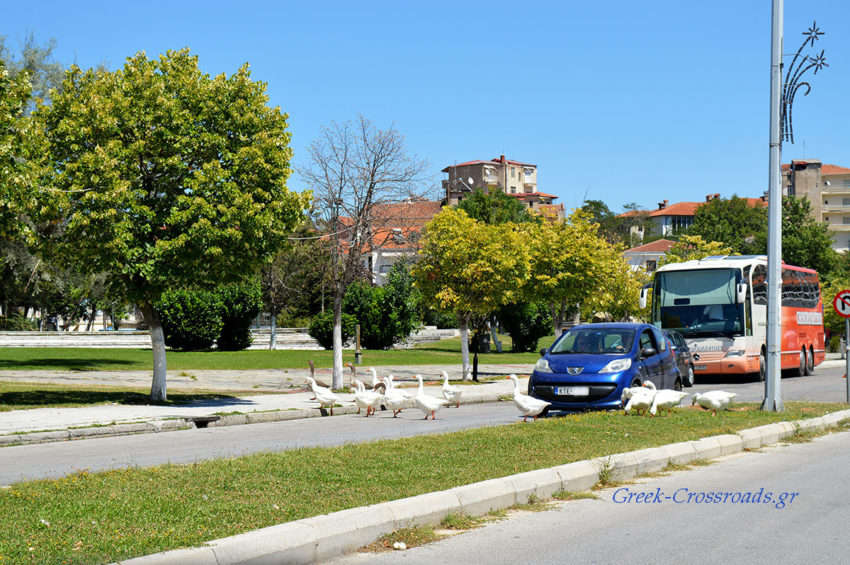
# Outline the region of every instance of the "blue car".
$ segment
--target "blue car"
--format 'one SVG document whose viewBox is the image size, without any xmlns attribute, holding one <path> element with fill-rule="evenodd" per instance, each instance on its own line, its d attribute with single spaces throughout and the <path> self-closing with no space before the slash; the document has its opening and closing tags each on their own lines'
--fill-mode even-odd
<svg viewBox="0 0 850 565">
<path fill-rule="evenodd" d="M 637 323 L 601 323 L 575 326 L 560 336 L 549 348 L 542 351 L 529 380 L 528 395 L 550 402 L 552 410 L 614 409 L 621 407 L 621 395 L 624 388 L 641 385 L 646 381 L 652 381 L 658 389 L 667 388 L 682 390 L 682 381 L 671 344 L 661 331 L 649 324 Z"/>
</svg>

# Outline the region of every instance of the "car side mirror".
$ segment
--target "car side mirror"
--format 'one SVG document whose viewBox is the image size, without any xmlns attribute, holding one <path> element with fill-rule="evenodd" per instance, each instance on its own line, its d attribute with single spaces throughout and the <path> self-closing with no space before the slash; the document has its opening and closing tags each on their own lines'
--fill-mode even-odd
<svg viewBox="0 0 850 565">
<path fill-rule="evenodd" d="M 642 349 L 641 353 L 642 357 L 646 358 L 651 357 L 657 354 L 657 352 L 655 348 L 649 347 L 647 347 Z"/>
<path fill-rule="evenodd" d="M 540 351 L 540 355 L 541 357 L 546 355 L 545 354 L 547 353 L 547 348 L 542 348 Z"/>
</svg>

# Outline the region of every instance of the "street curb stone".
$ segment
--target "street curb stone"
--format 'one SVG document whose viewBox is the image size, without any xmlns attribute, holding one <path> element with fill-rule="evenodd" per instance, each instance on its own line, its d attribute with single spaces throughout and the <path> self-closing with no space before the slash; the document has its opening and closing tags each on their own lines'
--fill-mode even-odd
<svg viewBox="0 0 850 565">
<path fill-rule="evenodd" d="M 353 551 L 392 531 L 407 527 L 438 524 L 449 513 L 461 511 L 471 515 L 482 514 L 526 502 L 531 494 L 545 499 L 560 490 L 574 492 L 587 491 L 598 481 L 600 470 L 607 467 L 613 480 L 626 480 L 644 473 L 662 469 L 670 463 L 683 464 L 700 459 L 710 459 L 739 452 L 753 445 L 763 446 L 793 435 L 800 429 L 827 429 L 850 417 L 850 409 L 817 418 L 795 422 L 783 422 L 697 440 L 607 456 L 475 483 L 450 489 L 299 520 L 209 542 L 202 547 L 172 551 L 122 561 L 120 565 L 167 565 L 174 564 L 207 565 L 261 565 L 277 563 L 312 563 Z"/>
</svg>

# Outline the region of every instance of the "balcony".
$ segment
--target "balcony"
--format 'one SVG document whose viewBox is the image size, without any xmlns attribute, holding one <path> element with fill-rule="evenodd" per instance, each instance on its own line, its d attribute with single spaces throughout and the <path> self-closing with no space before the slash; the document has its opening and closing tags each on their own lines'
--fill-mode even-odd
<svg viewBox="0 0 850 565">
<path fill-rule="evenodd" d="M 850 232 L 850 224 L 836 223 L 828 223 L 828 230 L 834 232 Z"/>
</svg>

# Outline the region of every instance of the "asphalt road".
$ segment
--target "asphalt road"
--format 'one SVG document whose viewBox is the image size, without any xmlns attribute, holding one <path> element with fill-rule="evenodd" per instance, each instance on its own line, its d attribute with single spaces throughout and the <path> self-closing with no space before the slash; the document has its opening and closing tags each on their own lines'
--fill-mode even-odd
<svg viewBox="0 0 850 565">
<path fill-rule="evenodd" d="M 552 511 L 521 513 L 482 528 L 410 550 L 378 554 L 354 554 L 333 561 L 334 565 L 463 563 L 468 564 L 622 564 L 743 563 L 750 565 L 784 563 L 848 563 L 850 510 L 850 491 L 844 483 L 850 476 L 850 432 L 828 435 L 809 443 L 767 448 L 759 452 L 729 456 L 707 467 L 701 467 L 598 492 L 600 500 L 578 500 L 558 504 Z M 732 493 L 725 503 L 697 503 L 699 493 Z M 642 503 L 628 502 L 628 493 L 658 493 L 659 502 Z M 752 498 L 761 491 L 760 503 L 733 503 L 735 493 Z M 784 507 L 779 508 L 780 493 L 785 493 Z M 773 495 L 770 503 L 763 502 L 768 491 Z"/>
<path fill-rule="evenodd" d="M 387 411 L 370 418 L 354 415 L 170 432 L 163 434 L 112 437 L 35 445 L 0 448 L 0 486 L 26 480 L 61 477 L 81 470 L 96 471 L 129 467 L 145 467 L 168 463 L 187 463 L 218 458 L 233 457 L 259 452 L 270 452 L 301 447 L 328 446 L 437 433 L 518 422 L 517 411 L 511 402 L 460 406 L 441 410 L 436 421 L 424 421 L 419 410 L 407 410 L 395 421 Z M 804 400 L 844 402 L 846 382 L 840 377 L 844 370 L 832 362 L 829 368 L 818 368 L 814 376 L 782 379 L 784 400 Z M 764 383 L 715 380 L 711 383 L 699 383 L 686 391 L 695 392 L 720 388 L 738 393 L 737 401 L 760 401 L 763 395 Z"/>
</svg>

